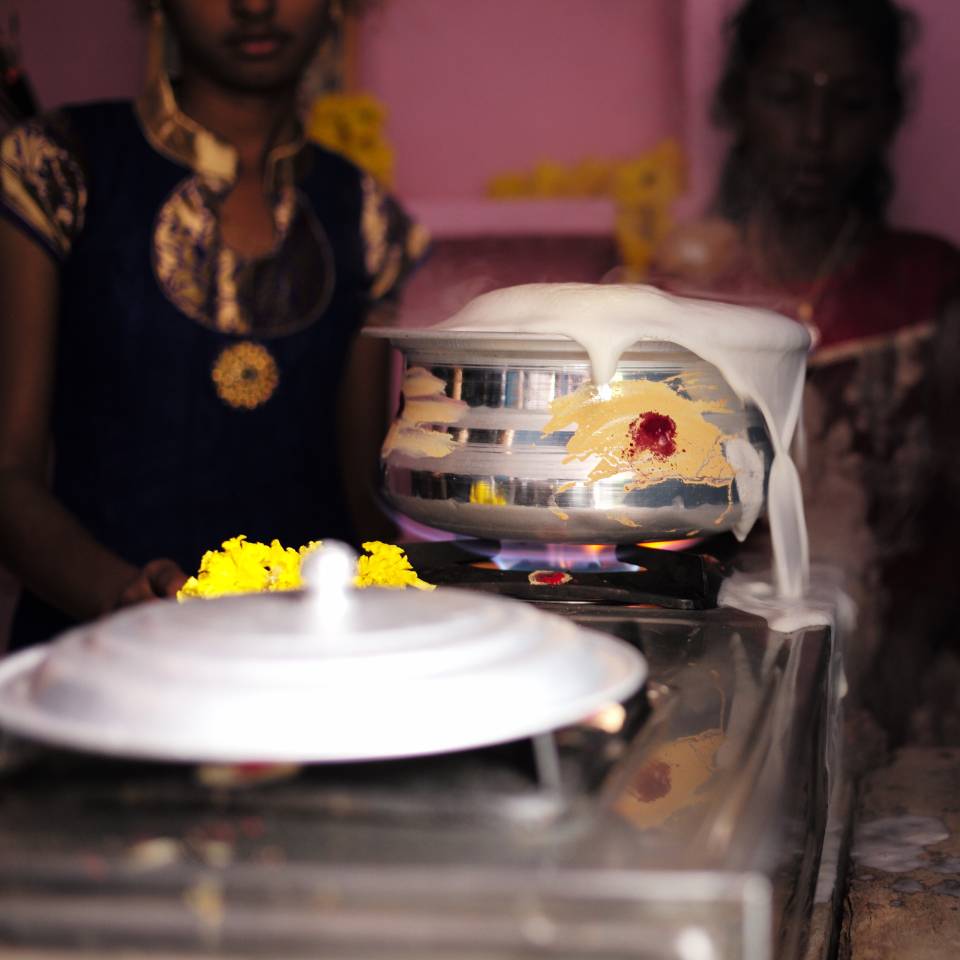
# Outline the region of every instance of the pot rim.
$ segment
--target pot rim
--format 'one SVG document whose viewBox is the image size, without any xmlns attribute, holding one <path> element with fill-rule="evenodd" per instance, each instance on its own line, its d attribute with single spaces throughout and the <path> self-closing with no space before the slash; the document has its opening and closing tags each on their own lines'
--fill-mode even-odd
<svg viewBox="0 0 960 960">
<path fill-rule="evenodd" d="M 584 347 L 579 341 L 565 335 L 536 332 L 463 330 L 444 328 L 399 328 L 386 326 L 364 327 L 361 332 L 365 336 L 392 340 L 398 344 L 420 343 L 449 345 L 463 342 L 491 345 L 505 343 L 522 347 L 528 345 L 537 349 L 548 346 L 584 353 Z M 697 356 L 693 351 L 676 343 L 657 338 L 639 338 L 627 351 L 639 349 L 654 352 L 682 353 Z"/>
</svg>

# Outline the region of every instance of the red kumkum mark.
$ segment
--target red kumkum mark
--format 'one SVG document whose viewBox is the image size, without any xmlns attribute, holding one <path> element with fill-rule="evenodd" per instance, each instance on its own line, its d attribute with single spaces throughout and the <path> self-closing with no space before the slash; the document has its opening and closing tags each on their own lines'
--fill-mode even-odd
<svg viewBox="0 0 960 960">
<path fill-rule="evenodd" d="M 538 570 L 530 573 L 528 577 L 529 582 L 533 585 L 550 586 L 557 586 L 565 584 L 572 580 L 572 576 L 568 573 L 561 571 Z"/>
<path fill-rule="evenodd" d="M 677 451 L 676 438 L 677 427 L 675 422 L 670 416 L 651 411 L 640 414 L 630 425 L 629 430 L 630 442 L 626 451 L 628 459 L 635 459 L 642 451 L 647 451 L 662 459 L 672 456 Z"/>
<path fill-rule="evenodd" d="M 653 760 L 644 765 L 638 772 L 633 784 L 633 792 L 638 800 L 649 803 L 664 797 L 669 793 L 672 786 L 671 770 L 668 764 L 659 760 Z"/>
</svg>

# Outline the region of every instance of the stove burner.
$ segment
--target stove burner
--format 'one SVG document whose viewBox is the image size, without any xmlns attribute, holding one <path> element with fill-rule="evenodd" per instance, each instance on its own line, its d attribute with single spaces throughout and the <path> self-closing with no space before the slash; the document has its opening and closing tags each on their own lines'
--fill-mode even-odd
<svg viewBox="0 0 960 960">
<path fill-rule="evenodd" d="M 624 562 L 616 553 L 616 547 L 612 545 L 552 544 L 521 542 L 501 542 L 497 553 L 490 559 L 489 564 L 501 570 L 508 570 L 534 572 L 553 571 L 578 572 L 635 572 L 639 568 L 634 564 Z M 485 567 L 488 561 L 480 561 Z"/>
<path fill-rule="evenodd" d="M 525 569 L 499 569 L 493 561 L 502 551 L 498 541 L 458 540 L 403 545 L 420 578 L 432 583 L 477 590 L 532 601 L 648 606 L 681 610 L 700 610 L 716 608 L 718 591 L 725 572 L 721 562 L 711 554 L 674 552 L 635 545 L 620 545 L 614 548 L 616 560 L 629 568 L 579 570 L 548 567 L 524 565 Z"/>
</svg>

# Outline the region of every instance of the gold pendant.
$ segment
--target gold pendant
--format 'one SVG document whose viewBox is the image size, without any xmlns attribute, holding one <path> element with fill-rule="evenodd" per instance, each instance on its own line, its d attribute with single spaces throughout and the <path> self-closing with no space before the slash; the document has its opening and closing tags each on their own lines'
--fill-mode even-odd
<svg viewBox="0 0 960 960">
<path fill-rule="evenodd" d="M 233 408 L 251 410 L 264 404 L 274 393 L 279 383 L 279 370 L 275 360 L 267 349 L 261 345 L 250 341 L 244 341 L 224 349 L 219 355 L 212 368 L 211 375 L 217 393 L 222 401 Z"/>
</svg>

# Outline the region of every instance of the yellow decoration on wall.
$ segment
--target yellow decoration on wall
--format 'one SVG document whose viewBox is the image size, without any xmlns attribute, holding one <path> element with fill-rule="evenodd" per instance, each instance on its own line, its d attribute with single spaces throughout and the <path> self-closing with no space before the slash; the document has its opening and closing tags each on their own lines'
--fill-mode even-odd
<svg viewBox="0 0 960 960">
<path fill-rule="evenodd" d="M 683 188 L 683 158 L 679 145 L 674 141 L 663 142 L 652 150 L 633 159 L 617 165 L 612 176 L 611 193 L 619 202 L 660 206 L 668 204 L 678 197 Z"/>
<path fill-rule="evenodd" d="M 488 185 L 488 196 L 497 199 L 515 199 L 577 197 L 610 197 L 613 177 L 619 163 L 590 157 L 571 167 L 548 161 L 541 162 L 531 172 L 507 172 L 493 177 Z"/>
<path fill-rule="evenodd" d="M 622 261 L 631 279 L 642 279 L 648 270 L 654 251 L 673 225 L 669 207 L 684 189 L 684 160 L 679 143 L 667 139 L 648 152 L 627 160 L 606 160 L 589 157 L 570 167 L 551 161 L 543 161 L 529 172 L 511 171 L 496 176 L 488 183 L 488 196 L 497 199 L 543 199 L 608 197 L 616 204 L 615 236 Z"/>
<path fill-rule="evenodd" d="M 375 177 L 380 183 L 388 187 L 393 185 L 394 153 L 385 133 L 386 109 L 374 96 L 366 93 L 335 93 L 326 93 L 313 102 L 306 121 L 306 135 L 318 144 L 342 154 Z"/>
</svg>

